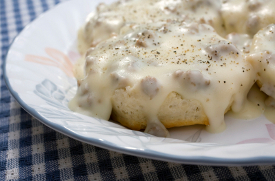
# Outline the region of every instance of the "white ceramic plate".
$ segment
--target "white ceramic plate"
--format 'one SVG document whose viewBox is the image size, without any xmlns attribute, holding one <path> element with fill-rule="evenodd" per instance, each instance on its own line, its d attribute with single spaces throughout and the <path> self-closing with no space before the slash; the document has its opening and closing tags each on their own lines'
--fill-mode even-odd
<svg viewBox="0 0 275 181">
<path fill-rule="evenodd" d="M 76 82 L 72 74 L 72 66 L 79 57 L 76 48 L 77 29 L 83 24 L 87 14 L 94 10 L 99 1 L 83 0 L 72 0 L 58 5 L 54 8 L 40 16 L 24 29 L 14 41 L 7 55 L 5 69 L 5 81 L 11 93 L 26 111 L 48 126 L 75 139 L 104 148 L 132 155 L 161 160 L 190 164 L 229 165 L 249 165 L 275 163 L 275 125 L 271 123 L 262 116 L 256 119 L 250 120 L 237 120 L 226 117 L 227 130 L 222 133 L 216 134 L 211 134 L 204 131 L 203 127 L 197 126 L 170 129 L 171 138 L 159 138 L 140 132 L 129 130 L 115 123 L 108 121 L 89 117 L 70 111 L 67 106 L 68 102 L 72 97 L 76 91 Z"/>
</svg>

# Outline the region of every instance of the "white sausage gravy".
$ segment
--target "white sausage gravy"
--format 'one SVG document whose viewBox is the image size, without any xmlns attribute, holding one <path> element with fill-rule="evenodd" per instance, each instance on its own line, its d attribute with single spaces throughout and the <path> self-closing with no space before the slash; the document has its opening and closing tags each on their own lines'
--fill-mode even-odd
<svg viewBox="0 0 275 181">
<path fill-rule="evenodd" d="M 79 50 L 83 55 L 76 65 L 74 71 L 78 84 L 78 89 L 76 94 L 69 104 L 70 109 L 83 114 L 108 120 L 113 111 L 112 98 L 116 90 L 123 89 L 140 98 L 138 104 L 146 118 L 147 124 L 145 132 L 159 136 L 168 137 L 169 133 L 159 120 L 157 114 L 166 97 L 172 92 L 176 92 L 187 100 L 197 100 L 201 104 L 210 124 L 205 128 L 211 132 L 222 132 L 225 128 L 224 115 L 229 109 L 232 115 L 238 116 L 238 112 L 242 113 L 250 105 L 254 105 L 253 100 L 247 101 L 248 92 L 257 80 L 261 90 L 270 96 L 265 103 L 271 107 L 274 103 L 275 93 L 273 85 L 275 85 L 274 76 L 271 81 L 267 71 L 273 71 L 274 67 L 266 64 L 266 60 L 273 61 L 274 37 L 273 33 L 274 26 L 272 25 L 261 31 L 252 39 L 255 32 L 249 27 L 240 27 L 242 18 L 249 22 L 248 16 L 261 16 L 260 9 L 270 11 L 270 7 L 263 5 L 261 1 L 252 0 L 247 1 L 193 0 L 133 0 L 131 1 L 121 1 L 108 5 L 100 4 L 95 12 L 89 16 L 85 25 L 79 31 Z M 244 6 L 251 13 L 233 21 L 231 14 Z M 274 20 L 271 18 L 254 26 L 260 29 L 265 23 Z M 261 108 L 254 116 L 262 113 L 265 108 Z M 273 2 L 265 1 L 273 6 Z M 262 6 L 256 8 L 257 3 Z M 260 59 L 265 63 L 259 63 Z M 249 95 L 255 95 L 252 91 Z M 269 15 L 261 13 L 266 17 Z"/>
</svg>

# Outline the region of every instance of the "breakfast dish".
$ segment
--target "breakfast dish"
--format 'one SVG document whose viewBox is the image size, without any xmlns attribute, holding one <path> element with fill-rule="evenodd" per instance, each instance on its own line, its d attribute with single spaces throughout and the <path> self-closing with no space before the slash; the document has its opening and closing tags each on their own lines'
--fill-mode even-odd
<svg viewBox="0 0 275 181">
<path fill-rule="evenodd" d="M 242 165 L 275 164 L 274 124 L 269 121 L 264 115 L 249 120 L 243 119 L 236 119 L 229 116 L 230 110 L 225 116 L 226 130 L 221 133 L 213 134 L 202 129 L 206 126 L 185 126 L 169 128 L 170 138 L 157 137 L 138 131 L 134 131 L 114 122 L 84 115 L 69 110 L 67 105 L 69 100 L 71 100 L 75 94 L 77 89 L 77 83 L 71 71 L 63 59 L 65 54 L 73 65 L 77 59 L 77 45 L 76 41 L 78 28 L 83 25 L 86 17 L 101 1 L 81 0 L 73 0 L 61 3 L 32 22 L 19 34 L 11 45 L 4 64 L 4 78 L 7 86 L 13 96 L 25 110 L 41 122 L 57 131 L 70 137 L 102 148 L 112 150 L 126 154 L 149 158 L 159 160 L 186 164 L 209 165 Z M 40 62 L 33 62 L 24 60 L 26 55 L 34 55 L 37 57 L 41 57 Z M 49 48 L 57 50 L 63 54 L 46 54 L 47 48 Z M 57 61 L 61 67 L 54 66 L 51 64 L 42 64 L 47 60 Z M 51 36 L 44 36 L 49 32 Z M 106 0 L 104 1 L 109 4 L 111 2 Z"/>
<path fill-rule="evenodd" d="M 262 68 L 255 63 L 257 53 L 262 55 L 263 51 L 267 51 L 265 59 L 271 59 L 273 50 L 268 50 L 260 47 L 266 46 L 273 47 L 259 41 L 269 41 L 273 43 L 268 37 L 260 38 L 266 32 L 271 32 L 272 25 L 254 35 L 257 30 L 274 21 L 267 12 L 275 5 L 268 1 L 264 4 L 257 1 L 202 1 L 198 0 L 190 1 L 176 1 L 158 0 L 142 1 L 133 0 L 128 2 L 121 1 L 108 5 L 100 4 L 96 12 L 88 16 L 87 22 L 79 31 L 78 36 L 79 40 L 78 49 L 83 55 L 74 68 L 74 73 L 78 83 L 78 89 L 76 95 L 69 103 L 70 109 L 83 114 L 108 120 L 110 118 L 133 130 L 143 130 L 147 133 L 163 137 L 170 136 L 166 128 L 200 124 L 207 125 L 206 129 L 210 132 L 220 132 L 225 129 L 224 114 L 228 111 L 239 113 L 247 103 L 247 94 L 257 80 L 263 91 L 272 97 L 274 92 L 274 84 L 266 83 L 272 77 L 269 72 L 274 70 L 272 66 L 266 64 L 267 68 Z M 243 7 L 249 12 L 248 16 L 240 14 L 241 18 L 232 18 L 231 14 Z M 274 103 L 270 97 L 266 102 L 270 105 Z M 255 22 L 249 19 L 256 16 Z M 245 23 L 245 27 L 240 26 Z M 261 14 L 262 9 L 265 13 Z"/>
</svg>

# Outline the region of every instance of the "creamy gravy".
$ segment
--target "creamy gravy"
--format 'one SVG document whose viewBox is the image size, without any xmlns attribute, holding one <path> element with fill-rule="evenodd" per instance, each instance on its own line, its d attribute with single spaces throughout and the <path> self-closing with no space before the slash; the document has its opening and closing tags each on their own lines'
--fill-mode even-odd
<svg viewBox="0 0 275 181">
<path fill-rule="evenodd" d="M 226 38 L 229 41 L 233 44 L 240 50 L 244 53 L 250 53 L 250 47 L 252 42 L 252 38 L 247 34 L 233 33 L 231 33 L 227 35 Z"/>
<path fill-rule="evenodd" d="M 220 132 L 225 129 L 224 114 L 227 110 L 231 109 L 228 114 L 236 118 L 245 119 L 251 119 L 263 114 L 271 121 L 275 123 L 275 101 L 274 50 L 274 24 L 256 32 L 270 23 L 275 23 L 275 1 L 268 0 L 138 0 L 121 1 L 108 5 L 103 4 L 99 5 L 95 13 L 91 13 L 88 17 L 85 25 L 78 32 L 79 50 L 83 55 L 74 68 L 74 73 L 78 83 L 78 90 L 76 95 L 69 104 L 70 109 L 84 114 L 108 120 L 112 110 L 111 97 L 117 89 L 124 89 L 140 98 L 139 103 L 146 117 L 147 125 L 145 132 L 159 136 L 166 137 L 170 134 L 157 117 L 158 110 L 169 93 L 176 92 L 186 99 L 195 100 L 200 102 L 209 120 L 210 125 L 205 128 L 211 132 Z M 261 93 L 255 84 L 250 91 L 249 89 L 256 81 L 261 88 Z M 272 97 L 266 96 L 263 92 Z"/>
<path fill-rule="evenodd" d="M 209 24 L 214 27 L 216 31 L 222 35 L 225 35 L 222 19 L 220 15 L 221 1 L 219 0 L 133 0 L 131 1 L 119 1 L 110 5 L 102 4 L 99 5 L 95 13 L 91 13 L 88 17 L 85 25 L 80 31 L 79 36 L 84 38 L 85 44 L 79 44 L 80 52 L 85 52 L 87 46 L 94 46 L 100 42 L 116 35 L 120 34 L 120 29 L 128 24 L 138 24 L 159 22 L 174 21 L 180 22 L 185 21 L 193 22 L 194 21 Z"/>
<path fill-rule="evenodd" d="M 88 115 L 98 117 L 105 119 L 109 119 L 112 110 L 111 97 L 117 88 L 125 88 L 131 91 L 135 91 L 141 98 L 141 102 L 148 119 L 148 125 L 159 123 L 157 116 L 158 109 L 168 94 L 174 91 L 178 93 L 187 99 L 193 99 L 197 100 L 201 103 L 210 123 L 207 129 L 211 132 L 219 132 L 225 129 L 224 117 L 224 113 L 229 106 L 234 113 L 240 111 L 246 98 L 247 93 L 255 80 L 255 73 L 251 65 L 245 61 L 244 54 L 228 41 L 218 35 L 211 26 L 204 24 L 190 23 L 192 24 L 169 22 L 171 23 L 158 23 L 147 25 L 126 26 L 124 30 L 128 32 L 102 42 L 87 52 L 85 64 L 84 79 L 80 80 L 79 88 L 76 95 L 69 105 L 72 110 Z M 164 126 L 158 126 L 160 129 Z"/>
<path fill-rule="evenodd" d="M 265 101 L 265 105 L 266 105 L 264 113 L 265 117 L 272 122 L 275 123 L 275 81 L 275 47 L 274 49 L 275 43 L 275 24 L 271 24 L 266 27 L 260 30 L 254 37 L 251 46 L 251 53 L 247 56 L 247 60 L 251 63 L 257 72 L 257 82 L 260 87 L 260 90 L 269 96 Z"/>
<path fill-rule="evenodd" d="M 254 36 L 253 41 L 251 47 L 251 54 L 248 55 L 247 60 L 253 65 L 257 72 L 257 79 L 262 91 L 266 93 L 268 95 L 274 98 L 275 98 L 275 47 L 275 24 L 272 24 L 261 30 Z"/>
<path fill-rule="evenodd" d="M 239 33 L 248 34 L 252 37 L 256 33 L 262 28 L 272 23 L 275 23 L 275 0 L 224 0 L 222 7 L 221 12 L 224 22 L 225 28 L 228 33 L 234 32 Z"/>
</svg>

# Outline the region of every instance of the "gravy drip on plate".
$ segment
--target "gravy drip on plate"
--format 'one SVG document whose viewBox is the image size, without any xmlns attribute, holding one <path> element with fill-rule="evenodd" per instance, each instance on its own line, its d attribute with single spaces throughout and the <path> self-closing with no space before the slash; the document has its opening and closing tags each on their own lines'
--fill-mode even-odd
<svg viewBox="0 0 275 181">
<path fill-rule="evenodd" d="M 259 87 L 255 84 L 254 84 L 252 88 L 250 90 L 248 94 L 247 98 L 241 111 L 237 112 L 235 112 L 229 111 L 226 115 L 230 116 L 237 119 L 243 119 L 248 120 L 256 118 L 263 114 L 270 121 L 274 123 L 275 123 L 275 99 L 271 97 L 268 97 L 264 92 L 260 91 Z"/>
<path fill-rule="evenodd" d="M 267 97 L 267 95 L 260 91 L 257 85 L 255 83 L 252 88 L 250 90 L 245 101 L 243 108 L 238 112 L 234 112 L 230 111 L 226 114 L 229 116 L 239 119 L 244 119 L 248 120 L 249 119 L 253 119 L 258 117 L 264 113 L 267 106 L 265 105 L 265 101 Z"/>
<path fill-rule="evenodd" d="M 131 92 L 133 92 L 140 97 L 140 101 L 147 118 L 147 127 L 158 127 L 161 131 L 161 136 L 167 136 L 168 133 L 157 117 L 157 113 L 161 105 L 169 93 L 176 92 L 186 99 L 192 99 L 200 102 L 209 120 L 210 125 L 206 128 L 211 132 L 219 132 L 225 129 L 224 114 L 230 107 L 234 113 L 242 109 L 247 94 L 254 82 L 256 73 L 250 64 L 245 61 L 244 54 L 230 42 L 219 36 L 211 26 L 207 24 L 164 22 L 139 25 L 127 25 L 122 28 L 119 35 L 98 44 L 96 47 L 92 48 L 87 52 L 86 57 L 82 62 L 84 70 L 75 70 L 82 72 L 83 77 L 78 79 L 79 87 L 76 95 L 68 106 L 74 111 L 108 120 L 112 110 L 111 98 L 116 89 L 126 89 Z"/>
<path fill-rule="evenodd" d="M 268 97 L 265 101 L 266 108 L 264 114 L 267 119 L 275 124 L 275 99 L 271 97 Z"/>
</svg>

